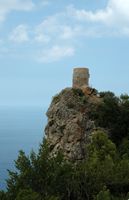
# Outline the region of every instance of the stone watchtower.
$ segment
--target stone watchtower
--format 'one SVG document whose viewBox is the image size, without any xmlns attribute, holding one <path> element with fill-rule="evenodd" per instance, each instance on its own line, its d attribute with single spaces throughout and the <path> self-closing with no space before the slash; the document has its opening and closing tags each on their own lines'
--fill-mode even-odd
<svg viewBox="0 0 129 200">
<path fill-rule="evenodd" d="M 89 77 L 90 77 L 89 73 L 89 69 L 87 68 L 74 68 L 73 73 L 73 86 L 71 87 L 76 88 L 85 88 L 89 86 Z"/>
</svg>

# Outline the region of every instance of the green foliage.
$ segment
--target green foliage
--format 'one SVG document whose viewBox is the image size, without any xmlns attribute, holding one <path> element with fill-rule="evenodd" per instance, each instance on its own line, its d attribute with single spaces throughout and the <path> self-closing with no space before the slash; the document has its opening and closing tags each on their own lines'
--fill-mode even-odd
<svg viewBox="0 0 129 200">
<path fill-rule="evenodd" d="M 0 200 L 7 200 L 7 197 L 6 192 L 2 191 L 0 191 Z"/>
<path fill-rule="evenodd" d="M 96 156 L 101 160 L 103 160 L 109 156 L 110 156 L 114 159 L 115 159 L 116 153 L 116 147 L 114 143 L 108 138 L 108 135 L 101 131 L 95 131 L 93 134 L 92 139 L 92 143 L 88 145 L 89 158 Z"/>
<path fill-rule="evenodd" d="M 77 89 L 73 88 L 74 94 L 79 97 L 79 99 L 82 104 L 86 104 L 88 101 L 88 97 L 85 95 L 84 94 L 82 90 L 81 89 Z"/>
<path fill-rule="evenodd" d="M 40 195 L 30 189 L 25 189 L 27 190 L 20 190 L 15 200 L 41 200 L 41 197 L 39 196 Z"/>
<path fill-rule="evenodd" d="M 81 162 L 75 163 L 69 162 L 64 159 L 62 152 L 58 152 L 56 156 L 50 158 L 50 148 L 45 139 L 40 146 L 38 154 L 36 154 L 32 151 L 29 156 L 26 156 L 24 152 L 20 151 L 17 159 L 15 162 L 16 171 L 9 171 L 9 178 L 7 181 L 7 192 L 0 191 L 0 200 L 74 200 L 128 200 L 129 198 L 129 95 L 123 95 L 119 98 L 110 92 L 104 92 L 99 94 L 103 101 L 92 107 L 91 117 L 96 121 L 96 125 L 106 129 L 106 133 L 100 130 L 93 132 L 90 144 L 86 145 L 86 150 L 87 154 L 86 159 Z M 74 94 L 77 95 L 81 105 L 86 103 L 83 100 L 84 94 L 79 91 L 81 90 L 73 90 Z M 69 104 L 69 108 L 73 108 L 73 104 Z M 108 137 L 107 131 L 109 133 Z"/>
<path fill-rule="evenodd" d="M 104 187 L 102 191 L 99 192 L 99 193 L 94 200 L 111 200 L 111 195 L 109 190 L 108 190 Z"/>
<path fill-rule="evenodd" d="M 124 137 L 129 137 L 129 96 L 127 95 L 121 95 L 121 97 L 120 98 L 116 97 L 114 93 L 110 92 L 101 92 L 100 95 L 101 99 L 102 97 L 102 102 L 98 105 L 96 107 L 92 107 L 94 108 L 91 112 L 91 118 L 95 120 L 96 124 L 96 126 L 99 126 L 104 128 L 109 131 L 111 138 L 116 144 L 119 144 Z"/>
<path fill-rule="evenodd" d="M 44 199 L 57 199 L 58 195 L 60 198 L 65 199 L 69 191 L 69 187 L 74 187 L 69 185 L 71 185 L 71 177 L 73 173 L 73 166 L 69 163 L 68 163 L 64 160 L 62 155 L 60 151 L 57 156 L 52 158 L 50 158 L 49 153 L 49 149 L 48 145 L 44 139 L 43 143 L 40 147 L 40 149 L 38 155 L 35 155 L 33 151 L 28 158 L 24 152 L 20 151 L 19 156 L 15 164 L 17 170 L 14 172 L 9 171 L 9 175 L 10 177 L 7 182 L 8 187 L 7 188 L 7 192 L 9 200 L 20 199 L 20 198 L 24 199 L 25 194 L 27 199 L 32 195 L 35 199 L 37 198 L 37 194 L 41 196 Z M 64 192 L 64 187 L 66 191 Z"/>
<path fill-rule="evenodd" d="M 78 88 L 72 88 L 73 93 L 77 96 L 82 97 L 84 96 L 84 94 L 82 90 Z"/>
<path fill-rule="evenodd" d="M 121 143 L 119 147 L 120 154 L 121 156 L 125 156 L 129 157 L 129 139 L 128 138 L 124 138 Z"/>
<path fill-rule="evenodd" d="M 122 94 L 120 97 L 121 101 L 124 103 L 129 102 L 129 95 L 127 94 Z"/>
<path fill-rule="evenodd" d="M 85 179 L 86 179 L 86 183 L 89 195 L 90 198 L 98 193 L 102 190 L 104 186 L 107 186 L 108 188 L 108 184 L 112 182 L 113 175 L 115 166 L 115 161 L 117 156 L 116 153 L 116 149 L 115 144 L 114 144 L 110 141 L 105 133 L 98 131 L 99 132 L 95 132 L 93 136 L 92 143 L 87 147 L 88 157 L 83 166 L 82 170 L 84 171 L 83 174 L 86 174 Z"/>
<path fill-rule="evenodd" d="M 7 182 L 8 185 L 6 194 L 1 192 L 0 195 L 4 195 L 0 198 L 3 200 L 30 200 L 72 200 L 70 199 L 79 200 L 100 200 L 98 199 L 107 200 L 109 199 L 114 200 L 119 200 L 126 199 L 127 194 L 129 191 L 129 158 L 126 153 L 126 149 L 121 148 L 121 152 L 116 146 L 108 137 L 107 134 L 101 131 L 94 131 L 92 138 L 92 142 L 86 146 L 87 153 L 87 157 L 84 161 L 75 164 L 64 160 L 62 153 L 60 152 L 54 157 L 50 157 L 49 154 L 50 151 L 49 146 L 45 140 L 41 146 L 37 155 L 33 152 L 31 152 L 30 156 L 26 156 L 24 152 L 22 151 L 19 152 L 19 156 L 15 163 L 16 167 L 16 172 L 9 171 L 9 175 L 10 177 Z M 129 149 L 128 142 L 127 144 Z"/>
<path fill-rule="evenodd" d="M 44 199 L 45 200 L 61 200 L 57 197 L 53 196 L 49 196 Z"/>
</svg>

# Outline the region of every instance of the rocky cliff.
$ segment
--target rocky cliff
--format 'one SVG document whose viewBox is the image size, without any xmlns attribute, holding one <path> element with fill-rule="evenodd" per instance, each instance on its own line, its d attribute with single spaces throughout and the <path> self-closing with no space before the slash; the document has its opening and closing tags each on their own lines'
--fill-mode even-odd
<svg viewBox="0 0 129 200">
<path fill-rule="evenodd" d="M 47 112 L 48 122 L 48 123 L 45 130 L 46 138 L 50 146 L 51 151 L 51 155 L 57 154 L 58 150 L 62 150 L 63 154 L 64 154 L 65 158 L 75 161 L 84 159 L 86 155 L 85 148 L 86 144 L 89 140 L 92 133 L 96 128 L 94 122 L 89 117 L 91 106 L 99 101 L 99 97 L 97 97 L 95 90 L 90 88 L 80 89 L 66 88 L 53 98 L 52 102 Z"/>
</svg>

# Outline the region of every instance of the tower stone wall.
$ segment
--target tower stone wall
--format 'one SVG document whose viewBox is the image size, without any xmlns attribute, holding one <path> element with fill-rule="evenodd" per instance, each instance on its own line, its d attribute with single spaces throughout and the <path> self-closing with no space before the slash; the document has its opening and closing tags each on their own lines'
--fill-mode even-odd
<svg viewBox="0 0 129 200">
<path fill-rule="evenodd" d="M 88 87 L 89 85 L 89 77 L 90 77 L 89 73 L 89 69 L 87 68 L 74 68 L 73 73 L 73 86 L 71 87 L 76 88 Z"/>
</svg>

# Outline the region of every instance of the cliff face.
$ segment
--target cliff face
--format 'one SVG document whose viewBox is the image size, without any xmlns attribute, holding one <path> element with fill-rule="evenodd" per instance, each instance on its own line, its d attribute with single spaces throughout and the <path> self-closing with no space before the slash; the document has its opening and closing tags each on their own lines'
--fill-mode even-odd
<svg viewBox="0 0 129 200">
<path fill-rule="evenodd" d="M 94 92 L 90 89 L 84 91 L 84 93 L 81 89 L 77 89 L 67 88 L 63 90 L 62 89 L 61 93 L 54 97 L 50 106 L 47 112 L 48 122 L 48 123 L 45 130 L 46 138 L 50 146 L 51 152 L 52 155 L 56 154 L 58 150 L 62 150 L 63 153 L 66 158 L 74 161 L 81 160 L 86 156 L 85 147 L 90 137 L 90 136 L 95 128 L 94 121 L 90 120 L 89 115 L 90 108 L 92 103 L 98 99 L 98 98 Z"/>
</svg>

